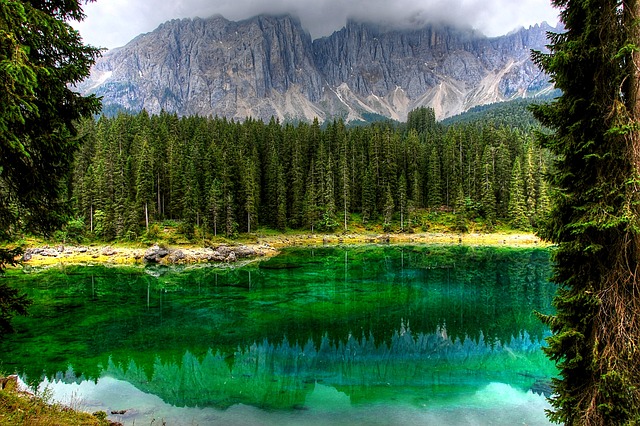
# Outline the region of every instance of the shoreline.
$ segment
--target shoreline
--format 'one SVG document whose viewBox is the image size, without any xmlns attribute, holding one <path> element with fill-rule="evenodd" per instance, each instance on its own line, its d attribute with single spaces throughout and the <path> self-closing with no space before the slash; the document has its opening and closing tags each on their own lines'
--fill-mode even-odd
<svg viewBox="0 0 640 426">
<path fill-rule="evenodd" d="M 219 244 L 205 247 L 194 244 L 174 244 L 170 246 L 137 246 L 96 244 L 84 245 L 69 245 L 61 244 L 27 248 L 21 260 L 22 266 L 88 265 L 99 264 L 118 266 L 153 264 L 174 265 L 185 265 L 211 263 L 225 263 L 232 264 L 242 260 L 276 256 L 282 248 L 330 245 L 399 244 L 457 244 L 473 246 L 545 247 L 550 245 L 531 233 L 492 233 L 488 234 L 474 233 L 465 234 L 435 233 L 396 234 L 392 233 L 375 235 L 349 234 L 303 234 L 264 236 L 255 237 L 255 242 L 240 242 L 233 244 Z"/>
</svg>

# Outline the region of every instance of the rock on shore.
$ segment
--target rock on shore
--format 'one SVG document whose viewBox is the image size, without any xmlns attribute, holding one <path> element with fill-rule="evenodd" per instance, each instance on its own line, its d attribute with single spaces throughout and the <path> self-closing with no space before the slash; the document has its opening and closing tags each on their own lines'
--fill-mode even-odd
<svg viewBox="0 0 640 426">
<path fill-rule="evenodd" d="M 54 247 L 46 246 L 26 249 L 22 258 L 23 262 L 32 264 L 45 265 L 62 263 L 69 264 L 101 263 L 114 264 L 186 264 L 216 262 L 232 263 L 244 259 L 275 254 L 276 250 L 267 244 L 255 245 L 248 246 L 244 245 L 233 246 L 222 244 L 215 247 L 205 247 L 201 248 L 187 247 L 172 248 L 155 245 L 146 249 L 140 248 L 135 248 L 104 246 L 69 246 L 61 245 Z"/>
</svg>

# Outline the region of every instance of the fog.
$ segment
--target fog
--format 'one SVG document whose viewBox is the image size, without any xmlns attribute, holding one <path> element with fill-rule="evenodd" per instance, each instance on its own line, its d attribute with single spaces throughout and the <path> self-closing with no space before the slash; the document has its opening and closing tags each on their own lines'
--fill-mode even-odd
<svg viewBox="0 0 640 426">
<path fill-rule="evenodd" d="M 343 26 L 349 18 L 357 20 L 378 22 L 393 26 L 415 26 L 430 22 L 436 22 L 474 28 L 489 36 L 502 35 L 522 26 L 526 27 L 545 21 L 552 25 L 556 25 L 558 12 L 545 0 L 348 0 L 238 0 L 234 1 L 212 0 L 156 0 L 100 0 L 85 5 L 86 21 L 72 24 L 81 31 L 84 41 L 95 46 L 111 48 L 123 45 L 139 34 L 151 31 L 164 21 L 177 18 L 209 17 L 217 13 L 231 20 L 243 20 L 262 13 L 275 14 L 289 13 L 300 18 L 302 25 L 315 38 L 329 35 Z"/>
</svg>

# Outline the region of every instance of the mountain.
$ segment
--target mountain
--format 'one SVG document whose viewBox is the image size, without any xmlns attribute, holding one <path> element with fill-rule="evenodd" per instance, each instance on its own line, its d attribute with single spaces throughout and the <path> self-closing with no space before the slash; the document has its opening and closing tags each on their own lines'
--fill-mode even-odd
<svg viewBox="0 0 640 426">
<path fill-rule="evenodd" d="M 530 60 L 530 49 L 545 49 L 547 31 L 555 30 L 546 24 L 518 30 L 502 37 L 488 38 L 472 30 L 440 25 L 426 25 L 420 28 L 406 29 L 388 28 L 382 25 L 349 21 L 345 27 L 329 36 L 314 40 L 295 17 L 262 15 L 234 23 L 220 16 L 168 21 L 152 32 L 138 36 L 125 46 L 108 51 L 96 63 L 89 78 L 78 86 L 79 92 L 102 95 L 105 108 L 137 111 L 143 108 L 152 113 L 164 110 L 184 115 L 216 115 L 240 120 L 250 116 L 266 120 L 274 116 L 283 121 L 341 118 L 352 121 L 378 116 L 404 121 L 409 111 L 420 106 L 433 107 L 438 118 L 445 118 L 462 112 L 474 106 L 541 93 L 553 89 L 548 79 Z"/>
</svg>

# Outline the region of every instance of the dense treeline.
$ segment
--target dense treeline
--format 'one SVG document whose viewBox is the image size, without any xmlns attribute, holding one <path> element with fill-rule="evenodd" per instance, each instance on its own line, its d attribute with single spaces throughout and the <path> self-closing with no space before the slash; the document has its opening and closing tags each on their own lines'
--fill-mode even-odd
<svg viewBox="0 0 640 426">
<path fill-rule="evenodd" d="M 432 109 L 422 108 L 409 114 L 407 125 L 397 126 L 386 122 L 348 129 L 338 120 L 321 127 L 318 123 L 281 124 L 274 120 L 269 123 L 249 119 L 241 123 L 219 118 L 183 117 L 166 113 L 151 117 L 144 111 L 136 115 L 121 114 L 111 118 L 104 117 L 83 123 L 85 141 L 77 157 L 73 176 L 69 183 L 69 194 L 76 206 L 79 219 L 74 222 L 102 239 L 135 238 L 149 229 L 150 223 L 170 219 L 178 221 L 187 235 L 192 235 L 196 227 L 211 235 L 231 236 L 239 232 L 252 232 L 260 225 L 282 230 L 288 228 L 327 231 L 348 227 L 354 217 L 365 224 L 379 222 L 389 229 L 408 229 L 422 225 L 422 215 L 429 211 L 456 212 L 458 230 L 464 230 L 466 220 L 480 217 L 489 229 L 499 220 L 509 220 L 514 227 L 525 229 L 534 226 L 547 209 L 547 191 L 542 177 L 549 161 L 548 155 L 536 148 L 530 136 L 518 130 L 486 124 L 468 124 L 445 127 L 437 123 Z"/>
<path fill-rule="evenodd" d="M 537 105 L 551 101 L 561 95 L 556 91 L 552 91 L 551 93 L 534 98 L 521 98 L 508 101 L 476 106 L 461 114 L 450 117 L 441 122 L 446 125 L 469 124 L 479 121 L 489 121 L 498 125 L 512 127 L 517 127 L 526 131 L 530 131 L 540 127 L 540 123 L 533 115 L 529 108 L 532 104 Z"/>
</svg>

